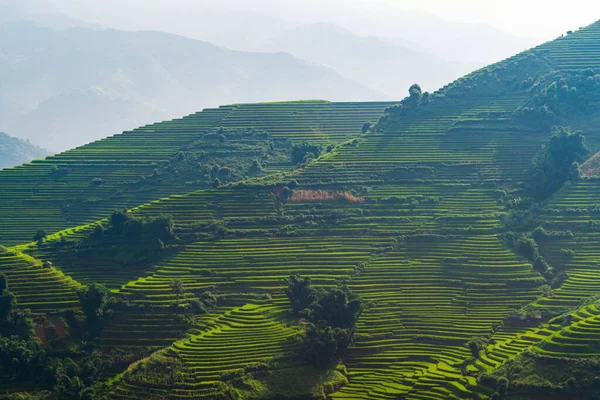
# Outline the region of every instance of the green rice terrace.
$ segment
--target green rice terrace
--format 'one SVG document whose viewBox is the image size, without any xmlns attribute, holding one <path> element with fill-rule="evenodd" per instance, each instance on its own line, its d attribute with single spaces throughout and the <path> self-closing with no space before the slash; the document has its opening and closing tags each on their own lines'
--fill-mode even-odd
<svg viewBox="0 0 600 400">
<path fill-rule="evenodd" d="M 428 94 L 415 83 L 404 100 L 390 103 L 309 101 L 230 105 L 143 127 L 0 173 L 0 398 L 17 399 L 600 399 L 600 150 L 600 22 L 477 71 Z"/>
</svg>

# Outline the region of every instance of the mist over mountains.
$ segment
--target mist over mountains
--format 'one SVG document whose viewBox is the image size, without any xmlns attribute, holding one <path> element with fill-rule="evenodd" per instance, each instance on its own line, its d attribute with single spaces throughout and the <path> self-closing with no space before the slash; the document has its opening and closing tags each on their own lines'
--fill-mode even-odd
<svg viewBox="0 0 600 400">
<path fill-rule="evenodd" d="M 36 159 L 45 157 L 50 154 L 48 151 L 32 144 L 27 141 L 12 137 L 3 132 L 0 132 L 0 169 L 17 165 Z"/>
<path fill-rule="evenodd" d="M 317 15 L 297 13 L 293 16 L 275 4 L 267 12 L 245 9 L 233 0 L 209 6 L 205 4 L 163 15 L 150 7 L 132 19 L 132 8 L 115 11 L 105 4 L 47 0 L 0 0 L 3 12 L 0 18 L 0 129 L 42 145 L 53 151 L 61 151 L 141 125 L 182 116 L 205 108 L 230 103 L 308 99 L 325 99 L 333 101 L 386 100 L 403 98 L 410 84 L 417 82 L 426 90 L 432 91 L 480 66 L 527 47 L 530 42 L 484 26 L 451 23 L 425 13 L 403 12 L 384 5 L 360 6 Z"/>
<path fill-rule="evenodd" d="M 45 145 L 52 150 L 62 150 L 144 124 L 194 112 L 202 108 L 226 103 L 285 100 L 304 98 L 326 98 L 332 100 L 353 100 L 384 97 L 376 92 L 341 76 L 332 69 L 309 64 L 286 53 L 254 53 L 229 50 L 203 42 L 160 32 L 131 32 L 75 28 L 59 31 L 25 22 L 4 24 L 0 27 L 1 75 L 5 77 L 0 102 L 0 118 L 7 131 Z"/>
<path fill-rule="evenodd" d="M 403 96 L 410 85 L 418 81 L 425 90 L 435 90 L 449 82 L 479 67 L 478 62 L 452 62 L 427 52 L 414 50 L 374 36 L 362 37 L 338 26 L 326 23 L 313 23 L 299 26 L 278 36 L 263 46 L 263 50 L 276 51 L 288 51 L 301 58 L 322 65 L 329 66 L 349 78 L 393 98 Z"/>
</svg>

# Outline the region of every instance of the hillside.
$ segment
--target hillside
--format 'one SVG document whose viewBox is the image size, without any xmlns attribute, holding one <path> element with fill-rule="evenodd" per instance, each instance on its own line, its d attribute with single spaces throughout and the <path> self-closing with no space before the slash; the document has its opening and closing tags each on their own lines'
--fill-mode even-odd
<svg viewBox="0 0 600 400">
<path fill-rule="evenodd" d="M 34 145 L 29 142 L 14 138 L 0 131 L 0 169 L 19 165 L 33 160 L 42 158 L 48 155 L 48 151 Z"/>
<path fill-rule="evenodd" d="M 0 23 L 0 73 L 4 78 L 3 95 L 0 99 L 0 128 L 20 138 L 28 138 L 36 143 L 42 139 L 49 150 L 60 151 L 82 145 L 109 135 L 145 124 L 191 113 L 201 108 L 236 102 L 293 100 L 299 98 L 357 99 L 382 97 L 374 91 L 341 76 L 332 69 L 310 65 L 286 53 L 252 53 L 228 50 L 203 42 L 160 32 L 130 32 L 79 27 L 61 30 L 40 27 L 31 22 Z"/>
<path fill-rule="evenodd" d="M 271 399 L 280 398 L 383 399 L 572 399 L 598 396 L 599 342 L 597 181 L 594 162 L 600 149 L 600 73 L 600 22 L 467 75 L 430 94 L 413 85 L 407 98 L 397 103 L 334 103 L 319 101 L 235 104 L 144 127 L 0 173 L 0 243 L 10 247 L 0 253 L 0 267 L 17 302 L 2 328 L 18 332 L 27 341 L 3 346 L 0 390 L 10 393 L 51 389 L 58 395 L 70 393 L 108 399 Z M 30 371 L 46 371 L 44 376 L 24 373 L 11 349 L 31 346 Z M 30 317 L 42 344 L 35 344 L 21 326 Z M 317 362 L 335 346 L 339 348 L 327 362 Z"/>
</svg>

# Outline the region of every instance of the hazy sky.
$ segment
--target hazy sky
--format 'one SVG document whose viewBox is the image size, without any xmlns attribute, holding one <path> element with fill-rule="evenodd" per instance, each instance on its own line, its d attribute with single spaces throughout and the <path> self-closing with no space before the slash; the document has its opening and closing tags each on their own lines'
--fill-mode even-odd
<svg viewBox="0 0 600 400">
<path fill-rule="evenodd" d="M 384 3 L 406 9 L 419 9 L 453 21 L 475 23 L 486 23 L 505 31 L 516 35 L 542 39 L 552 39 L 560 34 L 594 22 L 600 18 L 600 1 L 595 0 L 412 0 L 49 0 L 83 17 L 91 14 L 100 20 L 108 16 L 130 20 L 138 13 L 141 21 L 147 22 L 151 19 L 157 22 L 168 19 L 175 22 L 179 16 L 193 14 L 202 10 L 229 8 L 246 9 L 273 14 L 290 19 L 313 20 L 322 15 L 324 19 L 334 19 L 337 13 L 349 13 L 359 6 L 376 7 L 377 3 Z M 360 3 L 357 7 L 353 2 Z"/>
<path fill-rule="evenodd" d="M 587 25 L 600 19 L 600 1 L 595 0 L 465 0 L 385 0 L 391 4 L 405 8 L 415 8 L 424 10 L 450 20 L 462 22 L 487 23 L 500 29 L 517 35 L 549 39 L 566 30 L 573 30 L 581 26 Z"/>
</svg>

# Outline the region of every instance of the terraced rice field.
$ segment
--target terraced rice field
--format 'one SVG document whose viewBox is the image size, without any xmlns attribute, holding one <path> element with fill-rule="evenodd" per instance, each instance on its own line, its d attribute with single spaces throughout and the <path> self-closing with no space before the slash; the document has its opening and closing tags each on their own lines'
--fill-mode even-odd
<svg viewBox="0 0 600 400">
<path fill-rule="evenodd" d="M 402 251 L 390 253 L 368 265 L 364 272 L 352 282 L 352 289 L 374 304 L 359 321 L 359 333 L 367 334 L 352 349 L 348 363 L 351 384 L 342 390 L 340 396 L 345 395 L 364 398 L 393 398 L 398 395 L 407 395 L 413 399 L 428 391 L 426 382 L 433 378 L 437 382 L 428 384 L 439 389 L 439 395 L 446 394 L 454 385 L 437 375 L 439 365 L 444 365 L 449 375 L 460 373 L 460 364 L 471 356 L 465 344 L 471 337 L 490 335 L 494 325 L 499 325 L 509 311 L 534 299 L 536 295 L 526 288 L 512 287 L 511 280 L 536 279 L 536 274 L 501 245 L 495 236 L 476 237 L 447 240 L 433 238 L 408 241 Z"/>
<path fill-rule="evenodd" d="M 366 301 L 367 307 L 359 320 L 356 341 L 342 360 L 347 369 L 349 384 L 330 395 L 334 399 L 487 399 L 493 390 L 476 383 L 475 373 L 492 371 L 528 349 L 542 354 L 565 357 L 597 356 L 600 351 L 600 312 L 594 304 L 577 309 L 570 324 L 529 327 L 502 325 L 505 317 L 526 304 L 557 312 L 580 307 L 581 301 L 600 292 L 599 181 L 584 179 L 567 186 L 543 205 L 544 228 L 563 233 L 538 240 L 541 253 L 552 266 L 566 273 L 564 282 L 543 298 L 540 287 L 548 282 L 528 262 L 508 249 L 498 237 L 507 210 L 503 195 L 529 184 L 525 171 L 549 132 L 523 125 L 512 114 L 528 100 L 529 92 L 514 82 L 492 93 L 486 86 L 465 88 L 461 96 L 452 93 L 491 71 L 482 70 L 439 91 L 421 110 L 381 124 L 385 129 L 361 135 L 362 123 L 377 120 L 389 103 L 339 103 L 315 102 L 234 105 L 204 111 L 182 119 L 151 125 L 41 161 L 1 172 L 0 243 L 26 244 L 38 227 L 53 232 L 106 218 L 115 208 L 128 208 L 137 216 L 173 215 L 177 231 L 188 235 L 200 226 L 219 223 L 224 232 L 213 237 L 197 236 L 160 261 L 136 271 L 122 271 L 110 263 L 96 269 L 84 264 L 64 265 L 62 270 L 76 282 L 54 269 L 41 269 L 39 261 L 52 258 L 52 247 L 29 250 L 37 259 L 11 251 L 0 254 L 0 272 L 5 270 L 22 306 L 46 311 L 74 307 L 77 282 L 102 282 L 130 300 L 130 305 L 108 323 L 97 342 L 99 348 L 165 348 L 183 362 L 185 380 L 168 387 L 140 383 L 126 373 L 114 386 L 113 399 L 173 398 L 213 398 L 223 393 L 222 375 L 240 370 L 251 363 L 296 354 L 298 344 L 292 340 L 302 328 L 286 314 L 288 302 L 283 293 L 284 279 L 295 272 L 310 277 L 317 287 L 346 283 Z M 219 187 L 173 180 L 156 185 L 132 183 L 218 127 L 264 130 L 273 138 L 338 147 L 294 172 L 286 162 L 265 166 L 261 178 Z M 600 24 L 595 25 L 530 51 L 542 74 L 555 67 L 567 70 L 597 67 Z M 170 312 L 177 297 L 169 285 L 179 279 L 185 286 L 184 303 L 206 289 L 220 296 L 220 305 L 194 324 L 185 324 Z M 278 195 L 292 179 L 306 192 L 346 193 L 344 198 L 282 200 Z M 518 55 L 492 67 L 500 74 L 528 77 L 530 72 L 518 68 L 530 61 Z M 231 147 L 206 147 L 224 160 L 252 142 L 240 142 Z M 491 339 L 479 358 L 473 358 L 467 343 L 473 338 Z M 88 231 L 63 232 L 72 238 L 84 238 Z M 107 182 L 100 186 L 89 183 L 97 176 Z M 64 168 L 52 175 L 51 166 Z"/>
<path fill-rule="evenodd" d="M 560 357 L 597 357 L 600 353 L 600 310 L 594 305 L 590 305 L 582 308 L 570 314 L 571 322 L 566 326 L 550 335 L 538 344 L 534 349 L 538 353 Z"/>
<path fill-rule="evenodd" d="M 228 128 L 264 128 L 274 137 L 284 137 L 292 141 L 313 141 L 320 144 L 334 144 L 360 134 L 363 123 L 368 120 L 376 120 L 390 103 L 356 103 L 303 102 L 223 106 L 217 109 L 210 109 L 179 119 L 149 125 L 35 162 L 18 167 L 4 170 L 0 174 L 0 198 L 4 199 L 0 206 L 0 243 L 7 246 L 29 242 L 38 228 L 51 233 L 104 218 L 115 209 L 127 209 L 157 199 L 179 193 L 188 193 L 199 188 L 172 179 L 157 185 L 139 183 L 140 177 L 151 175 L 155 169 L 170 159 L 184 147 L 194 142 L 211 129 L 221 126 Z M 91 183 L 94 178 L 104 179 L 101 185 Z M 58 168 L 58 172 L 51 173 L 52 167 Z"/>
<path fill-rule="evenodd" d="M 373 102 L 345 103 L 313 102 L 297 103 L 282 103 L 246 104 L 238 106 L 234 112 L 229 114 L 219 122 L 220 127 L 229 128 L 251 127 L 268 131 L 271 136 L 319 144 L 339 143 L 347 139 L 357 136 L 365 121 L 376 121 L 387 106 L 394 104 L 390 102 Z"/>
<path fill-rule="evenodd" d="M 6 274 L 9 284 L 9 290 L 16 295 L 19 308 L 35 311 L 54 311 L 78 307 L 78 300 L 75 289 L 81 285 L 55 268 L 44 268 L 39 261 L 20 253 L 11 251 L 0 252 L 0 273 Z"/>
<path fill-rule="evenodd" d="M 317 237 L 296 237 L 292 238 L 231 239 L 214 242 L 199 242 L 186 247 L 186 249 L 157 266 L 157 272 L 123 286 L 122 293 L 135 295 L 142 301 L 150 301 L 155 305 L 171 305 L 175 297 L 169 287 L 171 281 L 177 279 L 183 281 L 187 289 L 215 289 L 220 293 L 271 293 L 279 299 L 278 303 L 284 305 L 286 301 L 282 298 L 283 280 L 291 274 L 298 273 L 311 277 L 315 283 L 322 285 L 334 285 L 341 280 L 350 278 L 359 264 L 367 262 L 374 252 L 392 244 L 389 239 L 329 237 L 326 242 Z"/>
<path fill-rule="evenodd" d="M 223 374 L 238 371 L 251 364 L 289 355 L 297 350 L 297 344 L 292 340 L 299 330 L 292 324 L 283 323 L 279 317 L 285 309 L 265 304 L 248 304 L 225 312 L 213 320 L 212 327 L 185 340 L 175 342 L 169 349 L 183 360 L 187 380 L 176 389 L 171 388 L 150 390 L 146 387 L 137 386 L 135 382 L 129 383 L 125 374 L 125 384 L 120 385 L 114 394 L 119 399 L 137 399 L 152 393 L 152 395 L 167 395 L 175 398 L 186 399 L 210 398 L 220 393 L 220 379 Z"/>
<path fill-rule="evenodd" d="M 598 216 L 597 212 L 598 186 L 596 181 L 586 179 L 565 187 L 551 199 L 538 219 L 542 221 L 545 229 L 553 231 L 569 231 L 570 235 L 559 237 L 551 237 L 538 240 L 540 252 L 552 266 L 564 272 L 566 280 L 549 298 L 542 298 L 537 302 L 540 306 L 551 309 L 563 310 L 578 306 L 582 300 L 598 294 L 600 289 L 597 283 L 600 276 L 598 268 L 600 264 L 600 235 L 595 227 Z"/>
<path fill-rule="evenodd" d="M 581 70 L 589 68 L 596 68 L 600 62 L 600 51 L 597 46 L 597 38 L 600 31 L 600 25 L 596 23 L 577 31 L 576 34 L 567 35 L 558 39 L 538 47 L 536 51 L 540 52 L 546 56 L 555 68 L 570 70 Z"/>
<path fill-rule="evenodd" d="M 474 363 L 475 370 L 484 371 L 492 371 L 526 350 L 531 348 L 553 332 L 545 328 L 536 328 L 514 327 L 504 326 L 497 332 L 492 337 L 493 344 L 488 346 L 480 356 Z"/>
</svg>

